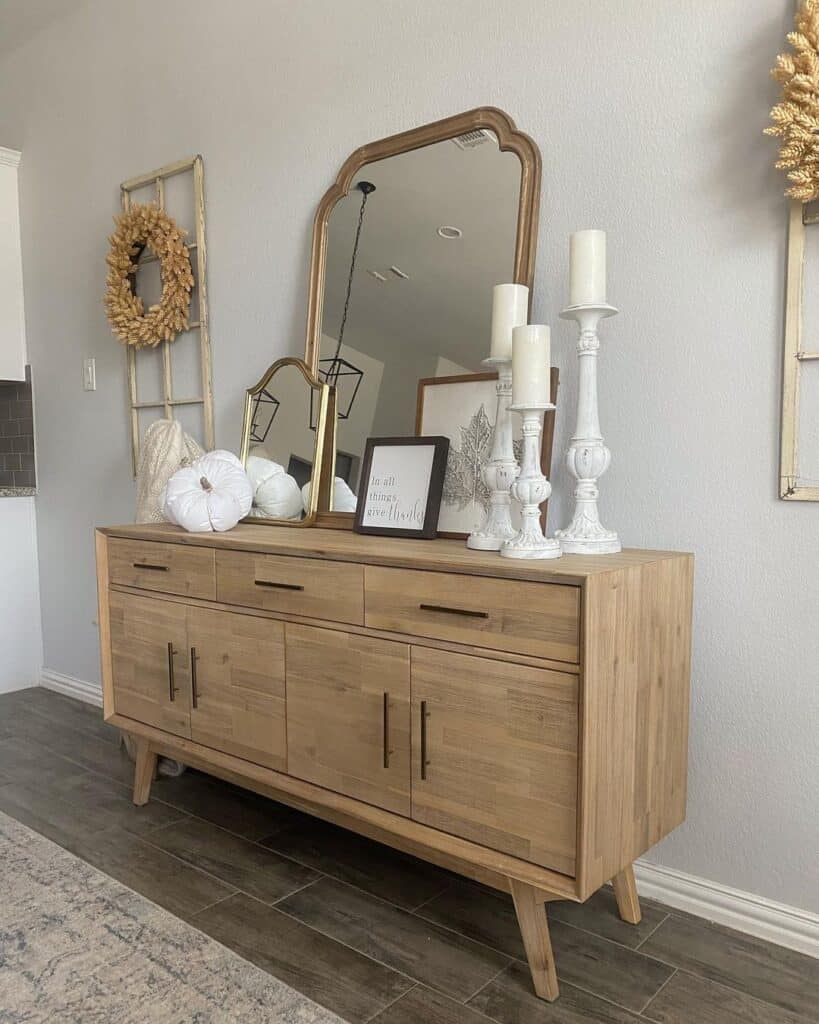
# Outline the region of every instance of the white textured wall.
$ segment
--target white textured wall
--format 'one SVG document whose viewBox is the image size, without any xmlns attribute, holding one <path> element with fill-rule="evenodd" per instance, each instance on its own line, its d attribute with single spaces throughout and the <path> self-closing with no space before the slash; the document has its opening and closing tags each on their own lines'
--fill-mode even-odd
<svg viewBox="0 0 819 1024">
<path fill-rule="evenodd" d="M 21 179 L 28 328 L 38 407 L 39 531 L 46 665 L 67 674 L 97 679 L 92 526 L 130 518 L 132 501 L 121 350 L 107 328 L 101 307 L 106 241 L 121 179 L 193 152 L 205 154 L 218 443 L 235 447 L 243 390 L 275 356 L 301 351 L 304 331 L 309 229 L 316 203 L 349 150 L 363 142 L 480 104 L 499 104 L 533 136 L 543 151 L 543 195 L 534 313 L 552 324 L 554 351 L 563 371 L 558 445 L 565 445 L 575 387 L 572 332 L 556 315 L 567 293 L 567 234 L 578 227 L 601 226 L 610 232 L 610 297 L 624 312 L 605 326 L 601 386 L 602 421 L 615 458 L 604 485 L 604 510 L 628 544 L 692 549 L 697 556 L 689 821 L 655 851 L 663 863 L 784 902 L 819 910 L 816 859 L 819 507 L 776 500 L 785 213 L 772 142 L 760 136 L 774 92 L 766 74 L 787 27 L 792 0 L 504 0 L 346 0 L 198 0 L 94 0 L 11 55 L 0 68 L 0 141 L 23 150 Z M 80 391 L 82 356 L 97 356 L 98 392 Z M 557 473 L 555 513 L 566 512 L 566 477 Z"/>
</svg>

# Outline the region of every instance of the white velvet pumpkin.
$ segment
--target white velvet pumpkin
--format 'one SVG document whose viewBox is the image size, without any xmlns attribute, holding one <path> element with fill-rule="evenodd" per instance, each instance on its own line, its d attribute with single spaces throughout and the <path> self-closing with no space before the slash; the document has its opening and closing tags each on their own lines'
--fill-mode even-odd
<svg viewBox="0 0 819 1024">
<path fill-rule="evenodd" d="M 253 489 L 253 501 L 258 511 L 253 514 L 276 519 L 292 519 L 301 517 L 302 507 L 301 496 L 298 485 L 294 478 L 285 472 L 284 467 L 274 461 L 251 454 L 247 461 L 247 473 Z"/>
<path fill-rule="evenodd" d="M 356 496 L 345 481 L 339 477 L 335 477 L 332 507 L 332 511 L 349 512 L 355 512 L 357 503 Z M 309 508 L 310 496 L 310 490 L 312 486 L 312 480 L 302 487 L 302 499 L 305 512 Z"/>
<path fill-rule="evenodd" d="M 230 452 L 218 450 L 206 454 L 191 465 L 176 472 L 168 482 L 165 493 L 164 510 L 167 519 L 191 532 L 225 531 L 232 528 L 249 513 L 253 499 L 251 483 L 240 461 Z"/>
</svg>

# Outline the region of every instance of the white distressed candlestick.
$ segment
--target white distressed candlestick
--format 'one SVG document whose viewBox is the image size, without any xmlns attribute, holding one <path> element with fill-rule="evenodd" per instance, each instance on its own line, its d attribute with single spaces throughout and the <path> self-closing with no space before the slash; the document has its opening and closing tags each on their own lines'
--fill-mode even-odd
<svg viewBox="0 0 819 1024">
<path fill-rule="evenodd" d="M 523 451 L 521 471 L 512 486 L 512 494 L 521 504 L 521 527 L 516 536 L 502 545 L 500 552 L 503 557 L 521 559 L 543 559 L 560 557 L 561 553 L 559 542 L 545 536 L 540 524 L 540 505 L 548 499 L 551 493 L 551 485 L 542 472 L 540 458 L 544 413 L 555 407 L 547 402 L 538 405 L 511 406 L 512 411 L 519 413 L 522 417 Z"/>
<path fill-rule="evenodd" d="M 598 481 L 608 468 L 611 460 L 611 452 L 604 443 L 599 424 L 597 381 L 597 358 L 599 347 L 598 324 L 601 319 L 615 315 L 618 309 L 605 303 L 572 305 L 560 313 L 561 319 L 575 319 L 579 325 L 577 351 L 579 368 L 577 422 L 566 456 L 567 466 L 576 481 L 574 515 L 568 527 L 556 532 L 563 553 L 607 554 L 620 552 L 621 544 L 616 532 L 605 528 L 600 522 L 597 504 L 599 494 Z"/>
<path fill-rule="evenodd" d="M 489 357 L 482 364 L 498 371 L 495 423 L 490 458 L 482 470 L 482 477 L 490 492 L 489 503 L 483 525 L 467 537 L 467 548 L 479 550 L 499 550 L 504 542 L 514 537 L 516 532 L 511 521 L 511 502 L 510 489 L 519 472 L 519 467 L 514 455 L 512 418 L 510 409 L 512 392 L 512 367 L 511 360 Z"/>
<path fill-rule="evenodd" d="M 514 455 L 512 419 L 510 409 L 512 394 L 512 335 L 515 328 L 527 322 L 529 289 L 525 286 L 516 284 L 503 284 L 493 287 L 490 357 L 482 364 L 497 371 L 495 423 L 490 458 L 482 471 L 482 476 L 490 493 L 489 504 L 483 524 L 467 537 L 467 547 L 479 550 L 499 550 L 504 542 L 514 537 L 516 532 L 512 524 L 510 488 L 518 474 L 519 467 Z"/>
</svg>

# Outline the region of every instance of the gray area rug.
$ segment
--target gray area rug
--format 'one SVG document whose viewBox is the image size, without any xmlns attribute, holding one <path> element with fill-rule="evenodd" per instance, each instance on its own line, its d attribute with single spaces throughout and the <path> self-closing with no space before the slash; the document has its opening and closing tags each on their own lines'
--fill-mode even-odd
<svg viewBox="0 0 819 1024">
<path fill-rule="evenodd" d="M 340 1019 L 187 924 L 36 833 L 0 812 L 0 1023 L 5 1024 L 109 1024 L 165 1024 L 221 1024 L 235 1021 L 256 1024 L 341 1024 Z"/>
</svg>

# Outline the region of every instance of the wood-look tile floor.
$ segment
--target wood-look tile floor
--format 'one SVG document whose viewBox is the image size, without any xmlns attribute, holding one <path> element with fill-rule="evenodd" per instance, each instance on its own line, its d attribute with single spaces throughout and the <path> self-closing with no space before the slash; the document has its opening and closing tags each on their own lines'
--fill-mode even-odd
<svg viewBox="0 0 819 1024">
<path fill-rule="evenodd" d="M 407 856 L 197 772 L 155 782 L 149 805 L 136 809 L 129 800 L 132 766 L 119 747 L 117 732 L 104 724 L 99 710 L 41 688 L 0 696 L 0 809 L 176 914 L 353 1024 L 637 1024 L 805 1024 L 819 1021 L 819 961 L 642 900 L 644 921 L 634 928 L 618 919 L 612 894 L 604 889 L 583 906 L 557 902 L 548 907 L 562 996 L 551 1006 L 534 997 L 510 899 Z"/>
</svg>

